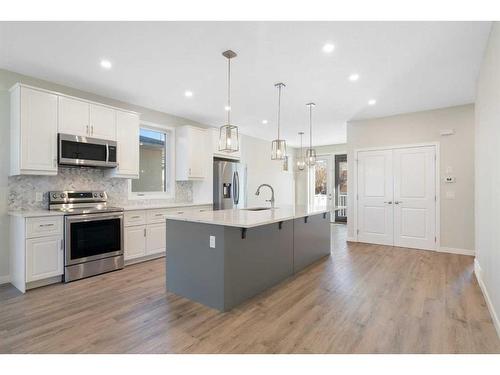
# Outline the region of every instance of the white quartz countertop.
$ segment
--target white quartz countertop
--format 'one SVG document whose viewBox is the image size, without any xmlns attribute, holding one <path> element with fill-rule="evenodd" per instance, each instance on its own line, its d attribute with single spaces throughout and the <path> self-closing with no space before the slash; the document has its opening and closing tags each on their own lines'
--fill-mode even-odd
<svg viewBox="0 0 500 375">
<path fill-rule="evenodd" d="M 158 209 L 169 208 L 192 207 L 199 206 L 212 205 L 212 202 L 204 202 L 200 203 L 179 203 L 157 204 L 153 204 L 137 206 L 123 206 L 125 211 L 141 210 Z M 59 211 L 53 211 L 40 209 L 38 210 L 29 210 L 9 211 L 10 216 L 22 217 L 26 218 L 33 217 L 61 216 L 62 216 L 66 213 Z"/>
<path fill-rule="evenodd" d="M 244 209 L 232 209 L 212 211 L 197 212 L 197 211 L 165 215 L 167 220 L 173 220 L 193 222 L 244 228 L 249 228 L 308 216 L 329 212 L 330 208 L 319 207 L 296 206 L 280 206 L 273 209 L 258 211 L 251 211 Z"/>
</svg>

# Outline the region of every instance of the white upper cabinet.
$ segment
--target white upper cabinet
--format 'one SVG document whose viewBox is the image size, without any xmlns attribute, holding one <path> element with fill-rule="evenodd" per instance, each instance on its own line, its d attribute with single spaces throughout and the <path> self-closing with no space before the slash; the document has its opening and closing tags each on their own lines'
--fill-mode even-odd
<svg viewBox="0 0 500 375">
<path fill-rule="evenodd" d="M 210 155 L 208 151 L 207 144 L 211 143 L 207 135 L 207 131 L 204 129 L 191 126 L 184 126 L 176 129 L 176 178 L 178 181 L 195 180 L 203 180 L 206 176 L 206 162 Z"/>
<path fill-rule="evenodd" d="M 17 85 L 11 89 L 11 162 L 10 175 L 24 174 L 43 175 L 57 175 L 57 118 L 58 98 L 56 94 Z"/>
<path fill-rule="evenodd" d="M 116 140 L 116 111 L 113 109 L 108 107 L 95 104 L 90 104 L 90 137 L 103 139 L 110 140 Z"/>
<path fill-rule="evenodd" d="M 239 160 L 241 157 L 241 137 L 239 140 L 239 150 L 235 152 L 229 153 L 231 152 L 219 151 L 219 128 L 213 128 L 209 130 L 211 134 L 212 140 L 212 150 L 213 156 L 229 159 Z"/>
<path fill-rule="evenodd" d="M 117 155 L 118 167 L 111 171 L 112 175 L 115 177 L 131 178 L 135 179 L 139 178 L 139 116 L 135 113 L 120 111 L 116 110 L 116 127 Z"/>
<path fill-rule="evenodd" d="M 59 96 L 59 132 L 67 134 L 110 140 L 116 140 L 116 112 L 113 108 L 68 97 Z"/>
<path fill-rule="evenodd" d="M 90 104 L 87 102 L 67 97 L 61 96 L 59 98 L 59 133 L 81 136 L 91 136 L 90 119 Z"/>
</svg>

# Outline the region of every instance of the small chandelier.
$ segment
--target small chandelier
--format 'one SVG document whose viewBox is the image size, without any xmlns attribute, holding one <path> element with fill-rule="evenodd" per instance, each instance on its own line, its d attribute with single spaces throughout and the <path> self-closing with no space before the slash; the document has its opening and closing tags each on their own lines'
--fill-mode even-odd
<svg viewBox="0 0 500 375">
<path fill-rule="evenodd" d="M 231 125 L 230 117 L 231 113 L 231 69 L 231 59 L 237 56 L 235 52 L 231 50 L 226 51 L 221 54 L 228 59 L 228 99 L 226 108 L 227 114 L 227 123 L 220 127 L 219 138 L 219 151 L 230 153 L 237 152 L 239 149 L 239 140 L 238 127 L 234 125 Z"/>
<path fill-rule="evenodd" d="M 309 107 L 310 137 L 310 145 L 308 149 L 306 151 L 306 164 L 310 167 L 314 166 L 316 163 L 316 150 L 312 148 L 312 110 L 314 106 L 315 108 L 315 103 L 310 102 L 312 103 L 305 104 Z"/>
<path fill-rule="evenodd" d="M 300 136 L 300 148 L 299 155 L 297 159 L 297 167 L 299 171 L 301 171 L 305 169 L 306 164 L 304 158 L 303 146 L 303 142 L 302 141 L 304 132 L 300 132 L 298 133 Z"/>
<path fill-rule="evenodd" d="M 286 141 L 280 138 L 280 117 L 281 95 L 281 91 L 284 86 L 285 88 L 285 83 L 278 83 L 274 86 L 278 88 L 278 112 L 277 117 L 278 133 L 277 139 L 272 141 L 272 151 L 271 160 L 284 160 L 286 156 Z"/>
</svg>

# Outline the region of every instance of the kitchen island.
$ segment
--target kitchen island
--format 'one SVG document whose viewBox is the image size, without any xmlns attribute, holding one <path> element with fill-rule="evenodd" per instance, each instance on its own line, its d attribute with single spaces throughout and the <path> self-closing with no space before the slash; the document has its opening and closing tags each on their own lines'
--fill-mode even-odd
<svg viewBox="0 0 500 375">
<path fill-rule="evenodd" d="M 238 209 L 198 212 L 189 212 L 166 215 L 167 254 L 166 258 L 167 290 L 222 311 L 227 311 L 255 295 L 275 285 L 319 259 L 330 254 L 330 210 L 307 207 L 285 207 L 270 209 Z"/>
</svg>

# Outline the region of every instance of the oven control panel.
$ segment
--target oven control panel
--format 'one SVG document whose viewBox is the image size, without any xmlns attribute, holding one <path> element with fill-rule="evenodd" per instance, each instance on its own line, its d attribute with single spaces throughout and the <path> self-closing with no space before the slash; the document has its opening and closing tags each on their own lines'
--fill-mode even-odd
<svg viewBox="0 0 500 375">
<path fill-rule="evenodd" d="M 105 191 L 50 191 L 49 194 L 49 204 L 60 203 L 65 203 L 88 202 L 107 202 L 107 195 Z"/>
</svg>

